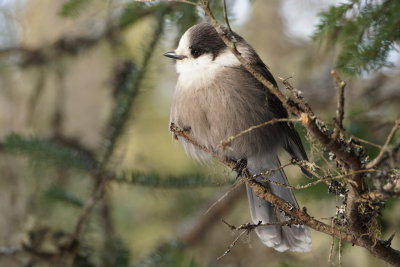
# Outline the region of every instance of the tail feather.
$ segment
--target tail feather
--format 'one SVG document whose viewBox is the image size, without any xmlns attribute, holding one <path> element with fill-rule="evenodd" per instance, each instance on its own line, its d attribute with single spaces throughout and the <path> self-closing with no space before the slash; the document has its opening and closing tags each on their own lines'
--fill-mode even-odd
<svg viewBox="0 0 400 267">
<path fill-rule="evenodd" d="M 298 252 L 308 252 L 311 248 L 311 236 L 309 228 L 303 225 L 298 225 L 284 226 L 275 225 L 271 226 L 260 227 L 256 228 L 256 233 L 264 244 L 277 250 L 282 252 L 288 250 Z M 277 210 L 271 203 L 259 198 L 249 186 L 247 186 L 247 191 L 249 202 L 252 221 L 256 224 L 260 221 L 263 223 L 285 221 L 289 219 L 283 212 Z M 259 181 L 270 189 L 272 193 L 289 202 L 297 208 L 299 207 L 292 191 L 288 188 L 272 184 L 264 181 L 266 178 L 281 184 L 288 184 L 287 178 L 283 170 L 279 170 L 266 177 L 259 177 Z M 274 169 L 279 167 L 280 163 L 277 156 L 271 156 L 269 157 L 265 157 L 260 161 L 259 157 L 257 160 L 248 159 L 248 167 L 253 174 L 264 172 L 270 169 Z"/>
</svg>

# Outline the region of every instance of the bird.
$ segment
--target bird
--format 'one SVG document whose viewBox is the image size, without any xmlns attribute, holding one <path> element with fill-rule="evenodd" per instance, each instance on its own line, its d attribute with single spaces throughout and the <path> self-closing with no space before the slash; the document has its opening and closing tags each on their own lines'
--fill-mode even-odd
<svg viewBox="0 0 400 267">
<path fill-rule="evenodd" d="M 280 122 L 255 129 L 233 140 L 229 149 L 222 149 L 221 142 L 251 127 L 276 118 L 288 118 L 288 113 L 280 100 L 246 70 L 220 37 L 214 27 L 208 21 L 190 27 L 181 37 L 175 50 L 163 55 L 175 60 L 178 77 L 172 100 L 170 114 L 170 122 L 186 132 L 200 145 L 215 153 L 222 158 L 246 163 L 246 167 L 252 175 L 259 175 L 256 179 L 272 192 L 298 208 L 299 206 L 293 193 L 289 188 L 276 185 L 289 183 L 279 160 L 278 153 L 282 149 L 297 160 L 307 160 L 307 156 L 299 135 L 290 122 Z M 307 226 L 299 224 L 287 225 L 278 224 L 256 227 L 255 231 L 263 244 L 278 251 L 308 252 L 311 248 L 311 233 Z M 246 185 L 251 217 L 254 224 L 286 221 L 290 218 L 272 204 L 258 197 L 250 186 Z M 232 31 L 236 49 L 247 62 L 277 88 L 277 83 L 269 69 L 260 58 L 253 47 L 241 36 Z M 190 156 L 202 162 L 212 156 L 184 138 L 175 136 Z M 221 26 L 226 33 L 228 28 Z M 267 180 L 277 182 L 269 184 Z M 308 175 L 307 171 L 303 169 L 304 173 Z"/>
</svg>

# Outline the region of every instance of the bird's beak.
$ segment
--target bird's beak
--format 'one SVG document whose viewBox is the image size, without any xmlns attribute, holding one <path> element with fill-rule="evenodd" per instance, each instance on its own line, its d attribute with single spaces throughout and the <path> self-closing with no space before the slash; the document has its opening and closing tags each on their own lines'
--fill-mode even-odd
<svg viewBox="0 0 400 267">
<path fill-rule="evenodd" d="M 164 56 L 177 60 L 181 60 L 185 58 L 186 57 L 182 55 L 178 55 L 173 51 L 169 52 L 167 52 L 163 54 Z"/>
</svg>

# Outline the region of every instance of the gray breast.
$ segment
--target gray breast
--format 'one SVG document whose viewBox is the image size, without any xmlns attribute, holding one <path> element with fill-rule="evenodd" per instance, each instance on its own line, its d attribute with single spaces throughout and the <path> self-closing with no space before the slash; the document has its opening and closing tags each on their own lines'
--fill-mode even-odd
<svg viewBox="0 0 400 267">
<path fill-rule="evenodd" d="M 257 129 L 235 140 L 230 149 L 220 150 L 219 143 L 229 137 L 235 135 L 248 128 L 274 118 L 274 114 L 268 110 L 265 91 L 261 85 L 247 72 L 241 68 L 224 68 L 211 80 L 201 83 L 193 83 L 190 89 L 179 79 L 173 100 L 170 119 L 181 128 L 190 129 L 191 136 L 200 143 L 228 158 L 236 159 L 245 158 L 266 152 L 274 152 L 281 143 L 284 137 L 279 134 L 279 125 L 268 126 Z M 184 140 L 180 140 L 184 146 L 187 153 L 196 158 L 203 158 L 207 155 Z"/>
</svg>

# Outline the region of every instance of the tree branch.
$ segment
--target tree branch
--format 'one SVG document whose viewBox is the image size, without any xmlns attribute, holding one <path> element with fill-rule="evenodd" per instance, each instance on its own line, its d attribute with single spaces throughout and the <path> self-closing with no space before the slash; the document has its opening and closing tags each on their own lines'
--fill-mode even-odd
<svg viewBox="0 0 400 267">
<path fill-rule="evenodd" d="M 253 126 L 250 127 L 242 131 L 236 135 L 229 137 L 221 142 L 220 146 L 222 149 L 226 149 L 226 148 L 231 146 L 232 142 L 236 139 L 256 129 L 272 124 L 279 122 L 298 122 L 302 121 L 300 119 L 280 118 L 275 118 L 257 125 Z"/>
<path fill-rule="evenodd" d="M 294 207 L 293 205 L 279 197 L 271 193 L 267 188 L 253 178 L 246 168 L 241 172 L 241 176 L 246 184 L 248 184 L 253 190 L 257 196 L 271 203 L 284 212 L 298 223 L 306 225 L 315 230 L 335 237 L 348 242 L 365 248 L 377 257 L 382 259 L 391 264 L 400 266 L 400 252 L 389 247 L 385 247 L 381 240 L 373 239 L 368 235 L 355 235 L 343 229 L 333 227 L 315 219 L 307 213 L 305 209 L 301 210 Z M 170 128 L 175 135 L 183 138 L 200 149 L 211 154 L 221 162 L 230 168 L 234 168 L 238 164 L 234 161 L 221 158 L 218 154 L 211 151 L 207 148 L 201 145 L 187 133 L 188 132 L 178 128 L 176 125 L 172 124 Z"/>
<path fill-rule="evenodd" d="M 346 84 L 337 74 L 336 70 L 331 70 L 331 74 L 335 80 L 337 92 L 337 107 L 336 111 L 335 126 L 336 124 L 332 138 L 334 140 L 344 133 L 343 121 L 344 117 L 344 99 L 345 101 L 344 95 L 344 91 Z"/>
<path fill-rule="evenodd" d="M 400 120 L 396 120 L 394 125 L 386 139 L 386 140 L 383 146 L 378 155 L 373 161 L 369 162 L 366 166 L 368 168 L 373 168 L 379 165 L 384 159 L 389 145 L 395 135 L 397 131 L 400 127 Z"/>
</svg>

